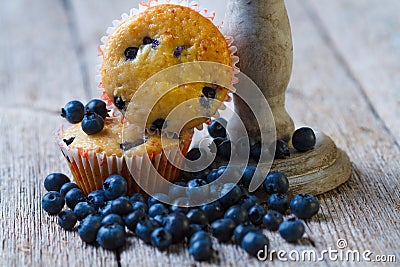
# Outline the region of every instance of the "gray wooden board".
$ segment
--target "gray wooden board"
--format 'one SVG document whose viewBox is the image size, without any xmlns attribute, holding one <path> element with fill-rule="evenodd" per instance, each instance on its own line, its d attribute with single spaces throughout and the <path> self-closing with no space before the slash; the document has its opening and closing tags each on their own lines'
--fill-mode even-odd
<svg viewBox="0 0 400 267">
<path fill-rule="evenodd" d="M 371 1 L 327 1 L 288 1 L 287 6 L 292 24 L 294 44 L 294 71 L 288 91 L 288 109 L 297 125 L 310 125 L 330 136 L 340 148 L 348 153 L 354 168 L 353 177 L 344 185 L 318 197 L 321 202 L 321 212 L 309 222 L 306 237 L 298 244 L 287 244 L 275 233 L 266 232 L 271 241 L 271 249 L 296 250 L 314 249 L 308 237 L 314 241 L 316 251 L 335 247 L 339 237 L 347 240 L 349 249 L 370 250 L 375 254 L 396 254 L 398 263 L 400 258 L 399 191 L 400 149 L 398 145 L 398 116 L 389 110 L 396 107 L 393 96 L 396 68 L 390 58 L 396 50 L 378 50 L 388 43 L 367 42 L 352 32 L 359 28 L 349 29 L 340 20 L 344 18 L 358 20 L 357 27 L 365 27 L 360 10 L 376 16 L 376 20 L 398 16 L 397 0 L 386 0 L 387 9 L 367 6 Z M 4 102 L 0 111 L 1 142 L 0 151 L 0 266 L 116 266 L 118 262 L 115 254 L 83 243 L 75 232 L 67 233 L 59 228 L 54 217 L 50 217 L 41 210 L 40 199 L 44 192 L 43 179 L 48 173 L 56 171 L 70 173 L 52 137 L 52 132 L 62 121 L 53 111 L 58 109 L 67 101 L 74 98 L 83 99 L 92 94 L 85 86 L 82 66 L 89 70 L 95 67 L 96 46 L 112 19 L 136 4 L 128 1 L 74 1 L 70 2 L 43 0 L 32 1 L 2 1 L 0 12 L 0 75 L 1 95 Z M 144 244 L 135 238 L 129 238 L 130 243 L 121 253 L 119 262 L 122 266 L 210 265 L 239 266 L 267 265 L 250 257 L 236 245 L 213 243 L 218 255 L 211 263 L 198 264 L 188 254 L 187 250 L 179 246 L 167 252 L 160 252 Z M 369 27 L 374 38 L 381 33 L 391 34 L 392 24 L 378 23 Z M 371 78 L 380 61 L 386 62 L 378 73 L 378 78 L 385 81 L 380 86 L 380 94 L 373 91 L 378 82 Z M 354 265 L 349 263 L 324 261 L 324 266 Z M 272 265 L 299 265 L 295 262 L 284 263 L 275 259 Z M 81 48 L 72 42 L 78 32 Z M 358 42 L 363 45 L 354 52 L 352 46 Z M 322 31 L 315 14 L 324 22 Z M 306 263 L 317 266 L 321 263 Z"/>
</svg>

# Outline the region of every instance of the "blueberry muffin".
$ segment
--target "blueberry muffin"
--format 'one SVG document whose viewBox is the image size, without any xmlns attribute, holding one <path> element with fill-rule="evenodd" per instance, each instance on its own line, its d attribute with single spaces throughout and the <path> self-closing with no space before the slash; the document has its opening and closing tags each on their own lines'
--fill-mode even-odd
<svg viewBox="0 0 400 267">
<path fill-rule="evenodd" d="M 71 170 L 77 184 L 86 193 L 100 189 L 104 181 L 109 175 L 117 173 L 121 175 L 127 179 L 130 193 L 139 192 L 140 190 L 132 177 L 131 172 L 141 179 L 145 179 L 147 183 L 157 183 L 143 173 L 143 169 L 142 158 L 147 154 L 156 170 L 168 181 L 173 181 L 179 176 L 179 170 L 168 161 L 166 155 L 168 153 L 175 155 L 178 149 L 185 155 L 191 141 L 191 133 L 188 131 L 183 131 L 181 136 L 177 138 L 162 138 L 158 135 L 141 135 L 133 128 L 128 131 L 124 130 L 123 127 L 130 127 L 122 124 L 119 118 L 105 118 L 105 125 L 102 131 L 96 134 L 88 135 L 81 128 L 80 123 L 72 125 L 66 129 L 61 129 L 59 133 L 59 144 Z M 129 132 L 131 136 L 123 138 L 123 134 Z"/>
<path fill-rule="evenodd" d="M 148 9 L 123 21 L 108 38 L 104 48 L 102 65 L 100 70 L 105 91 L 116 107 L 126 113 L 131 101 L 134 101 L 131 113 L 133 122 L 146 117 L 145 124 L 147 128 L 159 129 L 168 125 L 165 120 L 170 112 L 181 103 L 188 101 L 181 113 L 186 118 L 180 118 L 179 112 L 172 117 L 176 122 L 182 122 L 188 117 L 196 118 L 187 122 L 183 129 L 189 129 L 201 124 L 214 114 L 228 93 L 227 86 L 221 86 L 231 82 L 232 76 L 229 72 L 223 77 L 219 74 L 208 81 L 196 80 L 196 69 L 190 70 L 194 82 L 168 88 L 176 82 L 159 79 L 145 88 L 141 88 L 142 93 L 132 99 L 143 83 L 155 74 L 170 67 L 183 63 L 204 61 L 217 63 L 232 67 L 231 52 L 224 36 L 212 22 L 191 8 L 177 5 L 163 4 Z M 186 75 L 184 69 L 179 75 Z"/>
</svg>

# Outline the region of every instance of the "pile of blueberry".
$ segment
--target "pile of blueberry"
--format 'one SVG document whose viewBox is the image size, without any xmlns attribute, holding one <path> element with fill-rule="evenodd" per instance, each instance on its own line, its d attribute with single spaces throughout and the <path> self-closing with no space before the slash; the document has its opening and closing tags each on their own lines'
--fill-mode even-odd
<svg viewBox="0 0 400 267">
<path fill-rule="evenodd" d="M 176 203 L 169 206 L 159 200 L 167 201 L 172 200 L 177 195 L 176 187 L 171 187 L 169 194 L 160 193 L 147 198 L 140 192 L 127 197 L 127 184 L 124 178 L 118 175 L 113 175 L 107 178 L 103 185 L 102 190 L 96 190 L 85 196 L 81 189 L 65 175 L 60 173 L 54 173 L 47 176 L 44 182 L 45 188 L 48 192 L 42 197 L 42 208 L 51 215 L 58 215 L 58 224 L 66 230 L 74 230 L 79 220 L 77 231 L 82 240 L 88 243 L 97 244 L 107 249 L 113 250 L 123 247 L 130 232 L 146 243 L 163 250 L 174 244 L 187 242 L 190 253 L 196 261 L 205 261 L 213 259 L 212 235 L 220 242 L 235 242 L 251 255 L 256 256 L 258 251 L 269 245 L 269 240 L 262 231 L 262 227 L 277 232 L 288 242 L 295 242 L 303 236 L 305 229 L 303 219 L 309 219 L 319 211 L 319 203 L 316 198 L 308 194 L 298 194 L 290 200 L 285 194 L 289 186 L 288 180 L 284 174 L 277 172 L 270 172 L 266 177 L 262 188 L 269 196 L 266 204 L 258 197 L 251 194 L 246 190 L 246 186 L 257 169 L 250 164 L 243 169 L 242 176 L 239 184 L 223 184 L 217 191 L 220 196 L 218 200 L 193 208 L 185 207 L 177 204 L 182 203 L 195 196 L 188 194 L 186 199 L 181 197 L 170 203 Z M 226 171 L 234 171 L 225 166 L 212 170 L 207 174 L 199 175 L 187 182 L 179 181 L 175 183 L 188 187 L 199 187 Z M 284 215 L 289 215 L 289 209 L 292 214 L 284 221 Z M 68 208 L 64 210 L 65 204 Z"/>
<path fill-rule="evenodd" d="M 83 131 L 88 135 L 95 134 L 99 132 L 103 129 L 104 125 L 104 120 L 108 115 L 108 111 L 106 107 L 106 103 L 104 101 L 97 99 L 93 99 L 84 106 L 80 101 L 74 100 L 67 103 L 61 110 L 61 116 L 65 118 L 69 123 L 75 124 L 81 122 L 81 126 Z"/>
<path fill-rule="evenodd" d="M 250 154 L 250 160 L 254 162 L 258 162 L 261 154 L 262 147 L 261 142 L 257 142 L 250 137 L 245 137 L 239 138 L 235 143 L 227 138 L 227 130 L 226 132 L 227 121 L 223 118 L 218 118 L 213 120 L 207 129 L 210 136 L 212 137 L 217 149 L 216 153 L 217 159 L 228 162 L 231 157 L 231 153 L 237 153 L 238 156 L 243 158 Z M 316 137 L 314 131 L 308 127 L 303 127 L 298 129 L 293 133 L 292 140 L 292 144 L 295 149 L 300 152 L 304 152 L 314 149 L 316 142 Z M 279 139 L 271 144 L 267 144 L 267 149 L 271 151 L 275 149 L 274 159 L 283 159 L 290 156 L 290 152 L 288 144 L 285 140 Z M 250 145 L 250 152 L 244 149 L 247 143 Z"/>
</svg>

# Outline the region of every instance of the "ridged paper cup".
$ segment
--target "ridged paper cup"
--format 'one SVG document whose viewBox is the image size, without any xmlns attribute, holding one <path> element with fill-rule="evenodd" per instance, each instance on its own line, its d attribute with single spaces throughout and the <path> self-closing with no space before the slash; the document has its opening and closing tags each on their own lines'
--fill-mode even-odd
<svg viewBox="0 0 400 267">
<path fill-rule="evenodd" d="M 179 141 L 179 145 L 161 149 L 161 152 L 153 152 L 126 156 L 108 155 L 91 150 L 76 148 L 67 145 L 63 140 L 63 136 L 66 126 L 62 125 L 56 132 L 56 140 L 70 168 L 76 184 L 87 194 L 95 190 L 101 189 L 104 182 L 111 174 L 118 174 L 125 178 L 128 184 L 128 193 L 131 194 L 138 192 L 143 192 L 134 179 L 133 176 L 140 180 L 140 184 L 145 184 L 155 189 L 159 186 L 157 179 L 153 179 L 151 170 L 153 166 L 161 176 L 165 179 L 171 182 L 175 181 L 179 176 L 182 157 L 179 156 L 181 152 L 184 156 L 187 152 L 191 142 L 192 132 L 185 132 Z M 144 157 L 149 157 L 150 161 L 144 159 Z"/>
</svg>

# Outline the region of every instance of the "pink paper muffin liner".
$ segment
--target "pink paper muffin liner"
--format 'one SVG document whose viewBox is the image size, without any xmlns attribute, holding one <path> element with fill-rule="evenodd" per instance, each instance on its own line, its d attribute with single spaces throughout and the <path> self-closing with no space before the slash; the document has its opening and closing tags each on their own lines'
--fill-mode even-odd
<svg viewBox="0 0 400 267">
<path fill-rule="evenodd" d="M 62 137 L 66 126 L 61 126 L 56 132 L 56 141 L 60 148 L 62 153 L 66 159 L 74 178 L 75 183 L 87 194 L 95 190 L 101 189 L 104 181 L 112 174 L 119 174 L 127 180 L 128 186 L 128 194 L 139 192 L 143 192 L 133 177 L 140 179 L 140 184 L 144 184 L 154 191 L 162 187 L 163 183 L 157 179 L 152 179 L 153 166 L 161 176 L 165 179 L 171 182 L 175 181 L 179 176 L 181 163 L 183 159 L 180 155 L 185 155 L 190 147 L 192 132 L 187 137 L 181 140 L 179 146 L 165 149 L 160 153 L 150 153 L 146 155 L 121 156 L 113 155 L 107 155 L 104 153 L 97 153 L 91 150 L 86 150 L 78 148 L 72 148 L 65 144 Z M 150 161 L 144 159 L 147 155 Z"/>
</svg>

